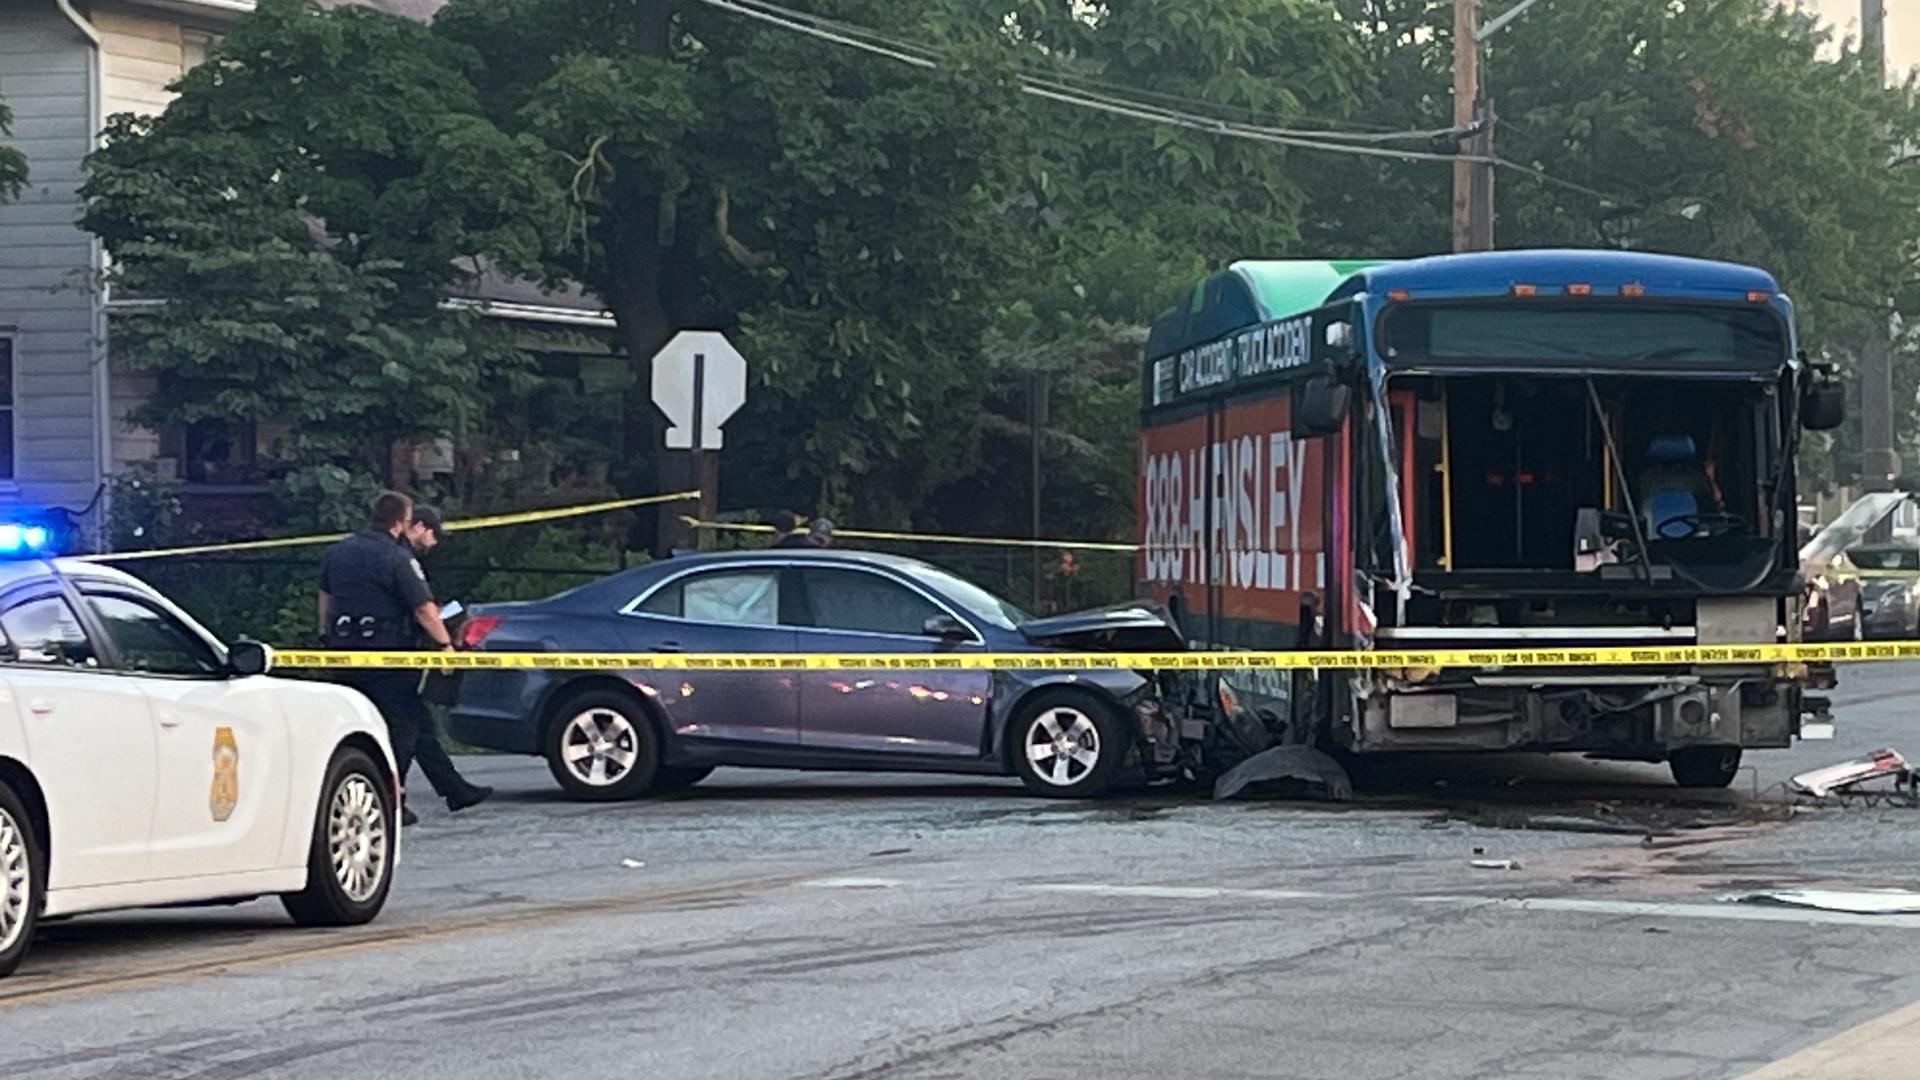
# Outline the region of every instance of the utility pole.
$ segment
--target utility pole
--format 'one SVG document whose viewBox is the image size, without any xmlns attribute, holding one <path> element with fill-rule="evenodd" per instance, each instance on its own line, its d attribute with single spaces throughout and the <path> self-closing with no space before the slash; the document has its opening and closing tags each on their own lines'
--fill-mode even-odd
<svg viewBox="0 0 1920 1080">
<path fill-rule="evenodd" d="M 1474 124 L 1479 94 L 1478 0 L 1454 0 L 1453 125 L 1456 131 L 1465 131 Z M 1474 163 L 1458 159 L 1453 166 L 1452 228 L 1453 250 L 1460 252 L 1474 250 Z M 1466 156 L 1477 143 L 1476 139 L 1458 141 L 1460 155 Z"/>
<path fill-rule="evenodd" d="M 1461 157 L 1492 158 L 1494 113 L 1490 102 L 1482 100 L 1479 46 L 1491 32 L 1501 28 L 1529 4 L 1519 4 L 1508 15 L 1483 28 L 1479 16 L 1479 0 L 1454 0 L 1454 58 L 1453 123 L 1456 130 L 1472 130 L 1476 133 L 1457 142 Z M 1454 163 L 1453 192 L 1453 249 L 1457 251 L 1485 251 L 1494 248 L 1494 169 L 1489 163 L 1461 160 Z"/>
<path fill-rule="evenodd" d="M 1037 371 L 1028 375 L 1028 410 L 1030 445 L 1031 538 L 1036 541 L 1042 537 L 1042 445 L 1044 428 L 1050 423 L 1049 378 L 1046 373 Z M 1032 595 L 1034 611 L 1042 610 L 1043 568 L 1041 548 L 1036 543 L 1031 550 Z"/>
<path fill-rule="evenodd" d="M 1860 356 L 1860 400 L 1862 423 L 1862 484 L 1868 492 L 1891 491 L 1901 466 L 1894 438 L 1894 408 L 1891 375 L 1891 347 L 1888 311 L 1877 309 L 1870 321 Z M 1885 80 L 1884 0 L 1861 0 L 1862 61 L 1870 66 L 1877 79 Z"/>
</svg>

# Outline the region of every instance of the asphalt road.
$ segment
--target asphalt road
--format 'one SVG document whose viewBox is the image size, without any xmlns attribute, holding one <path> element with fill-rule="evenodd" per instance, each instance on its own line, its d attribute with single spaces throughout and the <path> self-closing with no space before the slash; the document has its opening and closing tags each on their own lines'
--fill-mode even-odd
<svg viewBox="0 0 1920 1080">
<path fill-rule="evenodd" d="M 272 904 L 75 919 L 45 928 L 26 969 L 0 986 L 0 1068 L 8 1078 L 222 1080 L 264 1077 L 495 1078 L 1233 1078 L 1734 1078 L 1920 998 L 1920 916 L 1833 916 L 1719 901 L 1728 892 L 1778 885 L 1915 886 L 1920 810 L 1786 808 L 1777 797 L 1784 776 L 1887 744 L 1920 753 L 1920 666 L 1850 670 L 1837 697 L 1838 739 L 1757 757 L 1735 793 L 1680 794 L 1660 767 L 1506 758 L 1409 763 L 1356 805 L 1213 803 L 1162 795 L 1077 805 L 1032 801 L 1012 782 L 725 771 L 682 797 L 606 807 L 562 802 L 538 762 L 480 757 L 463 765 L 503 790 L 496 802 L 455 817 L 433 808 L 408 836 L 401 880 L 382 920 L 354 932 L 295 931 Z M 1476 855 L 1519 862 L 1506 872 L 1472 869 Z"/>
</svg>

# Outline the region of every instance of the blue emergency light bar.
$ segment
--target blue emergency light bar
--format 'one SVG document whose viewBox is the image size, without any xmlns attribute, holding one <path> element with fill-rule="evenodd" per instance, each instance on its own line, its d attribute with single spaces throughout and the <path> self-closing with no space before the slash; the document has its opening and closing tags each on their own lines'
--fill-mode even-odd
<svg viewBox="0 0 1920 1080">
<path fill-rule="evenodd" d="M 41 555 L 48 545 L 49 533 L 45 526 L 14 523 L 0 523 L 0 558 L 17 557 L 31 557 Z"/>
</svg>

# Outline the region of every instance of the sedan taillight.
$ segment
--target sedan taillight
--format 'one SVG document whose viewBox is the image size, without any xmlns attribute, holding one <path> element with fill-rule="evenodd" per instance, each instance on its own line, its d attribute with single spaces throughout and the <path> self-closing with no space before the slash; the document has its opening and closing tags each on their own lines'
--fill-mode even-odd
<svg viewBox="0 0 1920 1080">
<path fill-rule="evenodd" d="M 496 615 L 477 615 L 469 618 L 461 628 L 460 645 L 464 648 L 470 649 L 477 648 L 484 640 L 502 621 L 501 617 Z"/>
</svg>

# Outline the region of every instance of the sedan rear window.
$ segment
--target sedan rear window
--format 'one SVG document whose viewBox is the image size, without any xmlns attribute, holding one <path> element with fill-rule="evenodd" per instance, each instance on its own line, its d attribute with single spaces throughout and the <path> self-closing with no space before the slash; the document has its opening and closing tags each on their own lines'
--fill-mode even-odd
<svg viewBox="0 0 1920 1080">
<path fill-rule="evenodd" d="M 775 568 L 698 574 L 672 583 L 655 591 L 636 609 L 640 613 L 722 624 L 762 626 L 778 626 L 780 606 L 779 573 Z"/>
</svg>

